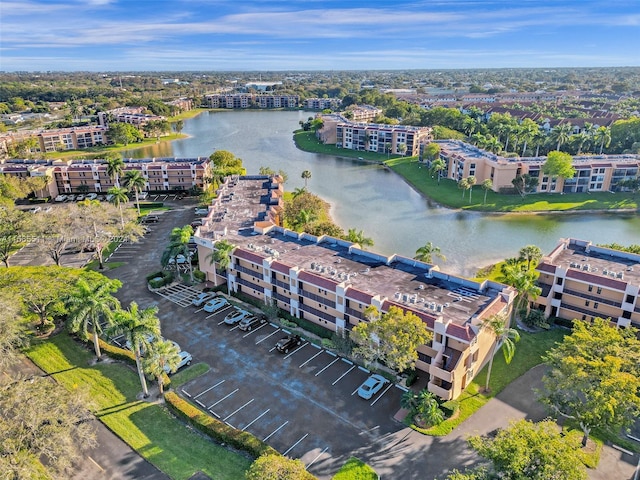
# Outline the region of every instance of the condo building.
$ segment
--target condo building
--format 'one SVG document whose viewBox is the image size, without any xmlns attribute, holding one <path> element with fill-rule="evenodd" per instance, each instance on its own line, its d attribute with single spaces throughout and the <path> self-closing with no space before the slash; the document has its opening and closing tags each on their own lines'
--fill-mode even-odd
<svg viewBox="0 0 640 480">
<path fill-rule="evenodd" d="M 541 260 L 537 268 L 540 274 L 537 284 L 543 291 L 532 303 L 533 307 L 544 311 L 545 315 L 571 320 L 575 319 L 591 321 L 596 317 L 607 319 L 621 327 L 633 326 L 640 329 L 640 255 L 598 246 L 588 241 L 573 239 L 562 239 L 553 251 Z"/>
<path fill-rule="evenodd" d="M 268 304 L 274 304 L 292 316 L 312 322 L 338 334 L 343 334 L 365 319 L 364 312 L 370 304 L 384 314 L 393 306 L 417 315 L 434 335 L 433 341 L 418 348 L 416 368 L 428 379 L 428 389 L 443 399 L 455 399 L 480 370 L 492 352 L 495 338 L 482 325 L 484 320 L 493 315 L 509 316 L 515 294 L 513 288 L 491 281 L 476 282 L 439 271 L 439 267 L 398 255 L 386 256 L 362 249 L 359 245 L 337 238 L 295 232 L 282 227 L 283 189 L 280 177 L 256 176 L 229 177 L 221 187 L 203 222 L 194 235 L 199 250 L 200 268 L 212 283 L 227 285 L 229 292 L 240 292 Z M 223 239 L 234 246 L 229 265 L 223 269 L 205 259 Z"/>
<path fill-rule="evenodd" d="M 0 134 L 0 153 L 7 155 L 11 144 L 16 143 L 31 138 L 35 138 L 37 142 L 33 149 L 33 153 L 46 153 L 58 151 L 82 149 L 102 145 L 107 143 L 107 128 L 103 126 L 85 126 L 46 130 L 37 130 Z"/>
<path fill-rule="evenodd" d="M 204 96 L 205 102 L 209 108 L 241 109 L 254 108 L 270 109 L 273 108 L 297 108 L 299 104 L 299 96 L 295 95 L 278 95 L 258 94 L 238 93 L 236 94 L 212 94 Z"/>
<path fill-rule="evenodd" d="M 31 176 L 49 176 L 52 180 L 49 184 L 48 189 L 49 195 L 54 197 L 60 194 L 84 192 L 106 193 L 109 188 L 116 186 L 116 182 L 107 175 L 107 161 L 100 159 L 94 160 L 7 160 L 0 163 L 0 173 L 22 177 Z M 174 191 L 179 190 L 186 191 L 193 187 L 203 188 L 210 174 L 210 161 L 208 157 L 199 157 L 195 158 L 170 158 L 124 159 L 123 175 L 130 170 L 139 170 L 146 182 L 143 190 L 150 192 Z"/>
<path fill-rule="evenodd" d="M 505 157 L 486 151 L 467 143 L 456 140 L 435 140 L 440 148 L 440 158 L 446 163 L 446 168 L 442 173 L 443 178 L 448 178 L 457 181 L 469 176 L 474 176 L 479 184 L 488 179 L 492 181 L 492 189 L 497 192 L 513 190 L 513 181 L 517 175 L 529 175 L 538 179 L 538 185 L 532 193 L 570 193 L 612 191 L 624 191 L 626 187 L 622 186 L 622 181 L 637 178 L 640 166 L 640 155 L 632 154 L 608 155 L 582 155 L 573 157 L 573 166 L 576 170 L 575 176 L 570 179 L 553 178 L 543 173 L 543 167 L 546 160 L 546 156 L 534 157 Z"/>
</svg>

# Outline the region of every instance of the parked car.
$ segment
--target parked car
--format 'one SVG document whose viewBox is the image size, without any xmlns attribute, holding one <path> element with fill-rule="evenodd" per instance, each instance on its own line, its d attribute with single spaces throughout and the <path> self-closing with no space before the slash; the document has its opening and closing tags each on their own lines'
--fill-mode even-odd
<svg viewBox="0 0 640 480">
<path fill-rule="evenodd" d="M 250 316 L 252 316 L 250 312 L 238 309 L 235 310 L 235 311 L 227 315 L 224 320 L 224 323 L 228 325 L 233 325 L 237 323 Z"/>
<path fill-rule="evenodd" d="M 276 347 L 277 350 L 283 353 L 287 353 L 293 348 L 297 346 L 301 345 L 302 341 L 300 335 L 290 334 L 282 338 L 277 342 Z"/>
<path fill-rule="evenodd" d="M 39 206 L 35 206 L 28 209 L 28 212 L 35 213 L 39 212 L 43 209 Z"/>
<path fill-rule="evenodd" d="M 196 208 L 195 210 L 195 214 L 198 215 L 204 216 L 208 215 L 209 211 L 209 209 L 207 208 Z"/>
<path fill-rule="evenodd" d="M 98 196 L 97 193 L 88 193 L 85 198 L 88 200 L 96 200 Z"/>
<path fill-rule="evenodd" d="M 141 223 L 156 223 L 159 221 L 159 217 L 156 215 L 146 215 L 141 219 Z"/>
<path fill-rule="evenodd" d="M 227 300 L 225 298 L 219 297 L 213 298 L 215 299 L 210 300 L 204 305 L 203 310 L 206 312 L 212 313 L 220 309 L 228 304 Z"/>
<path fill-rule="evenodd" d="M 58 195 L 54 198 L 55 203 L 56 202 L 63 202 L 67 200 L 67 196 L 62 194 Z"/>
<path fill-rule="evenodd" d="M 192 300 L 192 305 L 193 305 L 197 307 L 204 305 L 203 304 L 216 296 L 216 292 L 203 292 L 198 295 Z"/>
<path fill-rule="evenodd" d="M 179 353 L 180 357 L 180 360 L 176 368 L 176 370 L 172 372 L 168 365 L 165 364 L 164 369 L 164 371 L 168 374 L 177 372 L 179 370 L 185 366 L 190 365 L 193 359 L 192 355 L 188 352 L 184 351 L 180 351 Z"/>
<path fill-rule="evenodd" d="M 262 324 L 266 323 L 267 318 L 264 314 L 259 317 L 253 316 L 247 317 L 240 321 L 238 328 L 244 331 L 251 331 L 255 327 Z"/>
<path fill-rule="evenodd" d="M 76 200 L 76 195 L 72 194 L 68 195 L 67 196 L 67 201 L 72 202 Z"/>
<path fill-rule="evenodd" d="M 357 392 L 360 397 L 364 399 L 370 399 L 384 387 L 384 385 L 388 383 L 388 380 L 382 376 L 378 374 L 373 374 L 368 377 L 358 389 Z"/>
<path fill-rule="evenodd" d="M 83 201 L 85 198 L 86 197 L 82 194 L 78 194 L 75 199 L 77 201 Z"/>
<path fill-rule="evenodd" d="M 147 199 L 149 195 L 148 192 L 140 192 L 138 196 L 139 200 L 145 200 Z"/>
<path fill-rule="evenodd" d="M 106 200 L 107 202 L 111 202 L 112 198 L 113 200 L 114 195 L 112 194 L 107 194 L 106 196 Z"/>
</svg>

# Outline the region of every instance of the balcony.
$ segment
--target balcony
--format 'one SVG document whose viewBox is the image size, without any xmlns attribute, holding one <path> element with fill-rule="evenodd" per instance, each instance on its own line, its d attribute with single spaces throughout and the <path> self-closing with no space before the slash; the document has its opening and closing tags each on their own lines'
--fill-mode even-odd
<svg viewBox="0 0 640 480">
<path fill-rule="evenodd" d="M 453 378 L 453 376 L 451 372 L 438 367 L 432 364 L 430 367 L 429 372 L 432 376 L 437 378 L 438 379 L 447 382 L 452 382 Z"/>
<path fill-rule="evenodd" d="M 304 290 L 300 290 L 299 292 L 302 296 L 310 299 L 327 306 L 330 307 L 335 308 L 335 300 L 325 298 L 315 294 L 308 292 Z"/>
<path fill-rule="evenodd" d="M 300 310 L 302 310 L 332 323 L 335 323 L 336 320 L 334 316 L 329 314 L 326 312 L 321 311 L 309 306 L 304 304 L 300 304 L 299 306 Z"/>
<path fill-rule="evenodd" d="M 583 292 L 568 289 L 564 288 L 563 292 L 586 300 L 590 300 L 604 304 L 606 304 L 618 308 L 622 308 L 622 303 L 607 299 L 599 295 L 593 295 Z"/>
<path fill-rule="evenodd" d="M 451 384 L 446 383 L 441 386 L 437 385 L 433 383 L 429 382 L 427 388 L 429 392 L 433 393 L 439 397 L 445 400 L 451 400 L 453 397 L 453 393 L 451 388 Z"/>
<path fill-rule="evenodd" d="M 237 283 L 244 286 L 248 287 L 259 292 L 264 293 L 264 288 L 261 286 L 250 282 L 246 280 L 241 278 L 237 278 Z"/>
</svg>

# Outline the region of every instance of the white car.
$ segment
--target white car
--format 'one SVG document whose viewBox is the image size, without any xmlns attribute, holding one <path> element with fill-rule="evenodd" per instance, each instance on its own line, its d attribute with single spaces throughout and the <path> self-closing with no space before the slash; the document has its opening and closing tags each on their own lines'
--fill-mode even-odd
<svg viewBox="0 0 640 480">
<path fill-rule="evenodd" d="M 87 194 L 86 197 L 87 200 L 96 200 L 98 196 L 96 193 L 89 193 L 91 194 Z"/>
<path fill-rule="evenodd" d="M 198 307 L 203 305 L 203 304 L 216 296 L 216 292 L 202 292 L 192 300 L 192 305 Z"/>
<path fill-rule="evenodd" d="M 210 300 L 204 305 L 203 309 L 205 312 L 212 313 L 220 309 L 229 303 L 227 301 L 225 298 L 219 297 L 213 298 L 215 299 Z"/>
<path fill-rule="evenodd" d="M 192 355 L 188 352 L 184 351 L 180 351 L 179 353 L 180 357 L 180 360 L 175 370 L 175 371 L 172 372 L 168 365 L 165 364 L 164 369 L 164 370 L 167 374 L 174 373 L 180 369 L 185 366 L 190 365 L 193 359 Z"/>
<path fill-rule="evenodd" d="M 229 314 L 224 318 L 224 323 L 228 325 L 233 325 L 241 321 L 246 318 L 251 316 L 250 312 L 238 309 L 236 311 Z"/>
<path fill-rule="evenodd" d="M 196 208 L 195 210 L 195 214 L 198 215 L 205 216 L 209 214 L 209 209 L 207 208 Z"/>
<path fill-rule="evenodd" d="M 86 197 L 82 194 L 80 194 L 76 196 L 75 200 L 78 201 L 83 201 L 85 198 Z"/>
<path fill-rule="evenodd" d="M 58 195 L 54 198 L 55 203 L 56 202 L 63 202 L 67 200 L 67 196 L 62 194 Z"/>
<path fill-rule="evenodd" d="M 369 377 L 368 377 L 358 389 L 357 392 L 360 397 L 364 399 L 370 399 L 386 385 L 389 381 L 381 375 L 377 374 L 373 374 Z"/>
<path fill-rule="evenodd" d="M 43 209 L 39 206 L 35 206 L 27 210 L 30 211 L 28 212 L 35 213 L 39 212 Z"/>
</svg>

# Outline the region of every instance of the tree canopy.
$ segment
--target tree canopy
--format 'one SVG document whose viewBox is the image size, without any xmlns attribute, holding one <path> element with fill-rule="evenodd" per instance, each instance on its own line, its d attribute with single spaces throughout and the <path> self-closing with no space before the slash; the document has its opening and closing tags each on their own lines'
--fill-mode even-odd
<svg viewBox="0 0 640 480">
<path fill-rule="evenodd" d="M 610 325 L 609 321 L 597 318 L 591 323 L 575 320 L 572 334 L 564 337 L 564 341 L 548 352 L 544 359 L 549 368 L 543 379 L 544 388 L 539 392 L 540 399 L 549 409 L 555 415 L 570 419 L 580 426 L 584 435 L 582 444 L 586 445 L 590 431 L 594 428 L 613 431 L 629 426 L 640 414 L 640 342 L 637 329 L 632 328 L 622 329 Z"/>
<path fill-rule="evenodd" d="M 312 480 L 316 478 L 305 470 L 305 466 L 301 461 L 288 458 L 278 454 L 265 454 L 255 460 L 245 475 L 246 480 Z"/>
<path fill-rule="evenodd" d="M 572 165 L 572 156 L 567 153 L 556 151 L 552 151 L 547 155 L 547 159 L 543 166 L 543 173 L 553 178 L 559 178 L 568 179 L 573 178 L 576 172 L 575 168 Z"/>
</svg>

